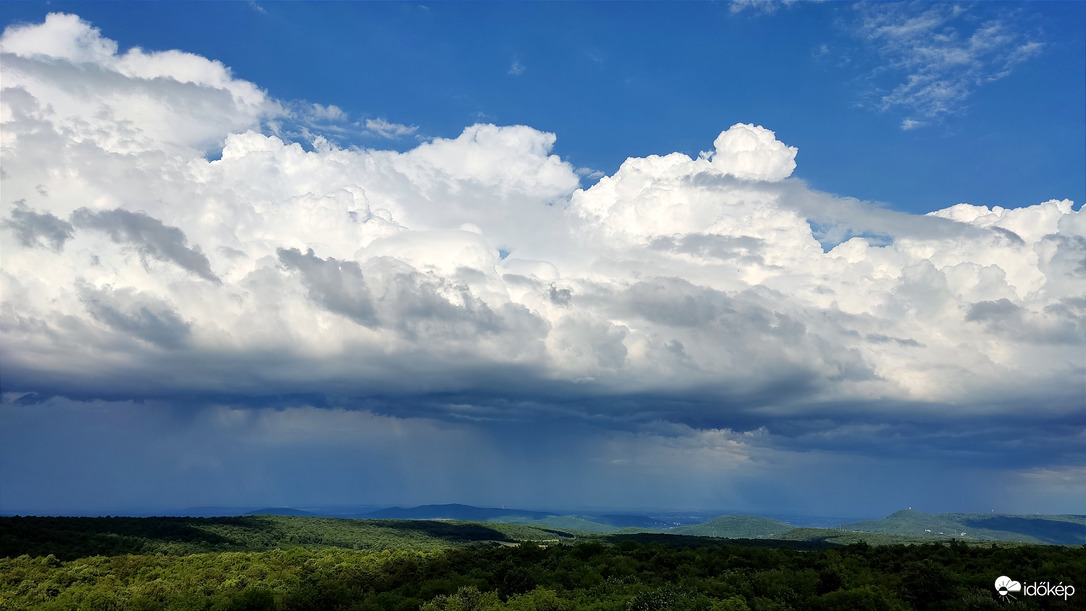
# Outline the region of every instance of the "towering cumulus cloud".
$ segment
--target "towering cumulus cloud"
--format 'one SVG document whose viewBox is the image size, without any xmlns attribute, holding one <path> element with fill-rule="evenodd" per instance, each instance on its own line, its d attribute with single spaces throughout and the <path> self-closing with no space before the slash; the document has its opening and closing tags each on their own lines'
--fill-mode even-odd
<svg viewBox="0 0 1086 611">
<path fill-rule="evenodd" d="M 789 177 L 797 165 L 794 160 L 798 150 L 793 147 L 788 147 L 775 139 L 774 133 L 759 126 L 739 124 L 720 134 L 714 142 L 715 151 L 711 159 L 713 168 L 741 179 L 761 181 L 777 181 Z"/>
<path fill-rule="evenodd" d="M 389 421 L 428 422 L 420 440 L 443 435 L 435 421 L 477 423 L 545 421 L 560 417 L 597 424 L 602 441 L 580 455 L 600 477 L 631 467 L 622 456 L 652 450 L 660 465 L 687 464 L 698 478 L 724 466 L 786 464 L 802 451 L 944 455 L 961 442 L 1019 472 L 1060 472 L 1080 458 L 1074 417 L 1083 404 L 1083 342 L 1086 337 L 1086 218 L 1070 201 L 1052 200 L 1011 210 L 960 204 L 919 217 L 812 190 L 792 176 L 798 154 L 763 126 L 737 123 L 716 136 L 712 149 L 695 158 L 678 153 L 629 159 L 616 172 L 583 189 L 574 167 L 551 152 L 556 136 L 525 126 L 472 125 L 455 138 L 435 138 L 403 153 L 284 142 L 263 127 L 295 106 L 275 100 L 219 63 L 183 52 L 124 51 L 79 17 L 53 13 L 42 24 L 11 27 L 3 33 L 2 160 L 0 366 L 7 405 L 28 394 L 85 402 L 157 400 L 184 406 L 214 396 L 222 426 L 264 430 L 239 415 L 263 397 L 316 396 L 348 410 L 292 406 L 326 432 L 349 426 L 394 428 Z M 1045 453 L 1016 454 L 1013 429 Z M 966 431 L 980 421 L 999 431 L 981 439 Z M 1026 411 L 1039 428 L 1008 419 Z M 273 412 L 259 426 L 287 426 Z"/>
</svg>

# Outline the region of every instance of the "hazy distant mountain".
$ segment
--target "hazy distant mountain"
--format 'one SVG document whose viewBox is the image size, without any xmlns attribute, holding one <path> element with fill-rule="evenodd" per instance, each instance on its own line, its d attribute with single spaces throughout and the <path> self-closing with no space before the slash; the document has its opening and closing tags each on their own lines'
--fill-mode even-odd
<svg viewBox="0 0 1086 611">
<path fill-rule="evenodd" d="M 880 520 L 849 523 L 840 525 L 838 529 L 852 531 L 904 535 L 917 537 L 954 538 L 963 540 L 1012 541 L 1066 545 L 1086 544 L 1086 516 L 1067 515 L 1029 516 L 994 514 L 945 513 L 929 514 L 913 510 L 902 510 Z"/>
<path fill-rule="evenodd" d="M 621 528 L 630 528 L 659 529 L 670 528 L 672 524 L 653 517 L 648 517 L 639 515 L 619 514 L 587 514 L 593 521 Z"/>
<path fill-rule="evenodd" d="M 270 508 L 263 508 L 250 511 L 244 515 L 271 515 L 294 516 L 302 516 L 317 517 L 321 515 L 321 514 L 288 507 L 274 507 Z"/>
<path fill-rule="evenodd" d="M 157 512 L 152 515 L 159 516 L 200 517 L 224 517 L 245 515 L 254 510 L 255 507 L 208 506 L 207 506 L 196 506 L 173 511 Z"/>
<path fill-rule="evenodd" d="M 770 538 L 793 529 L 795 526 L 777 520 L 755 516 L 733 515 L 722 515 L 700 524 L 678 527 L 667 531 L 668 533 L 675 534 L 729 538 L 742 538 L 747 539 Z"/>
<path fill-rule="evenodd" d="M 441 519 L 486 522 L 497 518 L 508 517 L 538 519 L 542 519 L 554 514 L 545 512 L 511 509 L 478 507 L 460 504 L 445 504 L 441 505 L 425 505 L 409 508 L 393 507 L 370 512 L 360 516 L 369 519 L 418 519 L 426 520 Z"/>
<path fill-rule="evenodd" d="M 592 532 L 607 533 L 630 528 L 639 530 L 658 531 L 668 528 L 669 524 L 660 520 L 640 515 L 549 512 L 515 509 L 478 507 L 459 504 L 427 505 L 409 508 L 393 507 L 367 513 L 359 516 L 368 519 L 436 519 L 527 524 L 544 527 L 571 529 Z"/>
</svg>

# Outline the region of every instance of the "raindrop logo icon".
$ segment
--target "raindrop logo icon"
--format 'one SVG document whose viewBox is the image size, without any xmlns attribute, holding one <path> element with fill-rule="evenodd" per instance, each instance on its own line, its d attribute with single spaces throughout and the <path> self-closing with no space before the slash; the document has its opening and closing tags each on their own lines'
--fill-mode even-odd
<svg viewBox="0 0 1086 611">
<path fill-rule="evenodd" d="M 1013 580 L 1006 576 L 1001 576 L 995 580 L 994 586 L 998 594 L 1005 600 L 1008 598 L 1012 599 L 1016 598 L 1010 593 L 1015 592 L 1021 592 L 1022 588 L 1021 583 Z"/>
</svg>

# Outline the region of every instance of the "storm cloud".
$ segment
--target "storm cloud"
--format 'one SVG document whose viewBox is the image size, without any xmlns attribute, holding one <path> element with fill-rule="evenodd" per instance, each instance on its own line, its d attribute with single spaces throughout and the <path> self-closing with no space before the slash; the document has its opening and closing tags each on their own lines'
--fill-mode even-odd
<svg viewBox="0 0 1086 611">
<path fill-rule="evenodd" d="M 182 52 L 125 51 L 77 16 L 53 14 L 44 23 L 8 27 L 0 41 L 4 64 L 3 230 L 0 282 L 4 510 L 65 503 L 32 482 L 64 468 L 60 457 L 36 468 L 18 454 L 36 440 L 93 454 L 66 477 L 84 498 L 98 492 L 78 480 L 104 481 L 122 443 L 151 458 L 130 473 L 146 487 L 123 496 L 133 503 L 154 503 L 158 470 L 195 491 L 199 474 L 228 501 L 193 499 L 191 503 L 290 503 L 291 494 L 347 503 L 333 473 L 399 502 L 537 503 L 564 489 L 570 502 L 648 504 L 662 491 L 693 507 L 747 498 L 734 505 L 799 504 L 811 491 L 845 489 L 828 471 L 885 481 L 878 468 L 910 476 L 906 489 L 935 500 L 920 474 L 944 463 L 943 487 L 969 486 L 986 502 L 999 495 L 981 489 L 998 480 L 1043 495 L 1050 508 L 1070 506 L 1060 483 L 1082 465 L 1086 215 L 1070 200 L 1025 202 L 1015 210 L 959 203 L 921 216 L 814 189 L 791 175 L 803 158 L 766 126 L 739 122 L 705 135 L 706 152 L 635 156 L 589 185 L 554 149 L 557 135 L 523 125 L 476 124 L 402 151 L 340 147 L 322 138 L 299 143 L 263 122 L 306 119 L 315 107 L 338 121 L 332 106 L 279 102 L 217 62 Z M 890 509 L 902 499 L 887 482 L 878 484 Z M 231 490 L 230 477 L 252 483 L 252 489 Z"/>
</svg>

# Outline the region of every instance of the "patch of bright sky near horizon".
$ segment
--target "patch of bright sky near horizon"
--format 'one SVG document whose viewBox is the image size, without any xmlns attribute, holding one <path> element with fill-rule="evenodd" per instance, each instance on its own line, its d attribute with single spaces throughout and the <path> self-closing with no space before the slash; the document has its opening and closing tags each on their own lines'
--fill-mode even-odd
<svg viewBox="0 0 1086 611">
<path fill-rule="evenodd" d="M 530 507 L 701 508 L 875 516 L 897 509 L 1086 513 L 1085 424 L 1086 256 L 1083 4 L 919 4 L 385 3 L 4 3 L 2 17 L 0 262 L 0 512 L 93 512 L 192 506 L 467 503 Z"/>
</svg>

